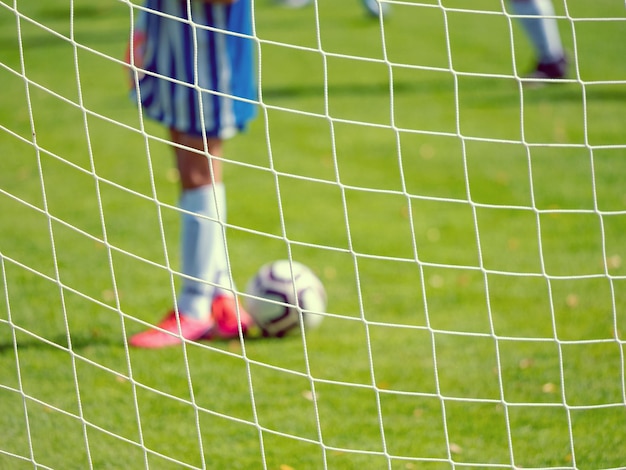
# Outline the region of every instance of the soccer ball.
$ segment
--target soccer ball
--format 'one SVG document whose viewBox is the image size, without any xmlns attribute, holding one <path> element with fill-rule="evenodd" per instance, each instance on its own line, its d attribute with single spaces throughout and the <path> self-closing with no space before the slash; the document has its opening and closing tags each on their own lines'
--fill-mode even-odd
<svg viewBox="0 0 626 470">
<path fill-rule="evenodd" d="M 313 328 L 318 326 L 322 320 L 326 306 L 327 298 L 323 284 L 310 268 L 301 263 L 287 260 L 278 260 L 263 265 L 248 283 L 246 289 L 246 299 L 245 306 L 247 311 L 253 318 L 265 336 L 280 337 L 298 328 L 302 319 L 305 328 Z"/>
</svg>

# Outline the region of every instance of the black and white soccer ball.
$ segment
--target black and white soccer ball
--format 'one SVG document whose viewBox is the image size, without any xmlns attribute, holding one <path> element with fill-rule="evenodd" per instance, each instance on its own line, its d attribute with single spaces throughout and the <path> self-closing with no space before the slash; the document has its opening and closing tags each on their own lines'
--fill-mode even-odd
<svg viewBox="0 0 626 470">
<path fill-rule="evenodd" d="M 315 328 L 321 323 L 327 304 L 327 297 L 323 284 L 310 268 L 301 263 L 287 260 L 279 260 L 264 264 L 249 281 L 246 288 L 246 296 L 245 307 L 265 336 L 274 337 L 281 337 L 291 332 L 297 331 L 301 321 L 306 329 Z"/>
</svg>

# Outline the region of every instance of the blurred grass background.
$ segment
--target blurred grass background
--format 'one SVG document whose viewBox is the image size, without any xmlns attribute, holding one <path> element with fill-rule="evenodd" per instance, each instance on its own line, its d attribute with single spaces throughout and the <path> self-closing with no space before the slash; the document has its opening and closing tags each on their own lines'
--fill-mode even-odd
<svg viewBox="0 0 626 470">
<path fill-rule="evenodd" d="M 532 52 L 518 23 L 502 14 L 501 2 L 445 0 L 397 3 L 384 25 L 365 16 L 358 2 L 317 1 L 317 9 L 283 10 L 268 0 L 255 2 L 263 105 L 250 131 L 227 144 L 226 184 L 228 189 L 230 258 L 239 287 L 266 261 L 290 256 L 314 268 L 328 289 L 330 315 L 317 330 L 285 339 L 207 344 L 155 351 L 128 350 L 124 338 L 158 320 L 173 303 L 170 269 L 178 269 L 177 183 L 163 129 L 151 122 L 142 124 L 126 93 L 126 75 L 121 63 L 130 25 L 130 4 L 112 0 L 0 1 L 0 286 L 0 468 L 145 468 L 392 469 L 509 468 L 622 468 L 626 463 L 626 398 L 623 333 L 626 329 L 626 193 L 626 67 L 623 44 L 626 16 L 622 2 L 555 1 L 561 32 L 572 62 L 571 82 L 532 90 L 522 89 L 515 77 L 532 67 Z"/>
</svg>

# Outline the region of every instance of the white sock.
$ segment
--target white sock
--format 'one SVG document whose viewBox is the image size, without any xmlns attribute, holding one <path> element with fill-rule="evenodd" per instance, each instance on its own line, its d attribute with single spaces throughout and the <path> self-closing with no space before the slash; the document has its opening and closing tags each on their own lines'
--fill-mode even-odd
<svg viewBox="0 0 626 470">
<path fill-rule="evenodd" d="M 512 0 L 512 6 L 515 13 L 519 15 L 529 15 L 538 16 L 538 18 L 519 18 L 519 19 L 536 51 L 540 62 L 555 62 L 564 57 L 563 47 L 561 42 L 556 19 L 546 17 L 555 15 L 552 0 Z"/>
<path fill-rule="evenodd" d="M 182 273 L 199 280 L 184 278 L 177 301 L 178 311 L 197 319 L 206 318 L 210 313 L 211 304 L 218 285 L 227 289 L 231 288 L 222 223 L 226 221 L 226 212 L 225 189 L 223 183 L 219 183 L 189 190 L 184 190 L 181 196 L 179 205 L 181 209 L 194 214 L 183 213 L 181 227 L 181 243 Z"/>
</svg>

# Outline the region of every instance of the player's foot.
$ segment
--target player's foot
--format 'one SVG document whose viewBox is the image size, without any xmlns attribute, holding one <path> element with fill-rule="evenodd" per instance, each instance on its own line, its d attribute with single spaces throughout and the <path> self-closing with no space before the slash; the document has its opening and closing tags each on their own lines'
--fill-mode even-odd
<svg viewBox="0 0 626 470">
<path fill-rule="evenodd" d="M 211 316 L 213 320 L 213 325 L 211 329 L 204 334 L 202 339 L 212 340 L 213 339 L 231 339 L 239 337 L 239 323 L 241 323 L 241 331 L 244 335 L 255 326 L 252 318 L 237 301 L 235 297 L 231 295 L 219 295 L 213 301 L 211 309 Z"/>
<path fill-rule="evenodd" d="M 535 69 L 525 77 L 534 80 L 526 82 L 527 85 L 532 86 L 540 86 L 545 82 L 549 82 L 555 80 L 561 80 L 565 78 L 567 74 L 568 63 L 566 58 L 564 57 L 554 62 L 542 62 L 538 63 Z"/>
<path fill-rule="evenodd" d="M 368 14 L 375 17 L 379 17 L 379 14 L 386 15 L 389 11 L 389 4 L 386 2 L 380 2 L 376 0 L 361 0 L 361 2 L 365 8 Z"/>
<path fill-rule="evenodd" d="M 198 320 L 181 314 L 177 315 L 173 309 L 159 324 L 152 328 L 132 336 L 129 341 L 129 345 L 140 348 L 159 348 L 179 344 L 184 340 L 195 341 L 204 336 L 207 332 L 213 328 L 215 322 L 210 317 L 205 320 Z"/>
</svg>

